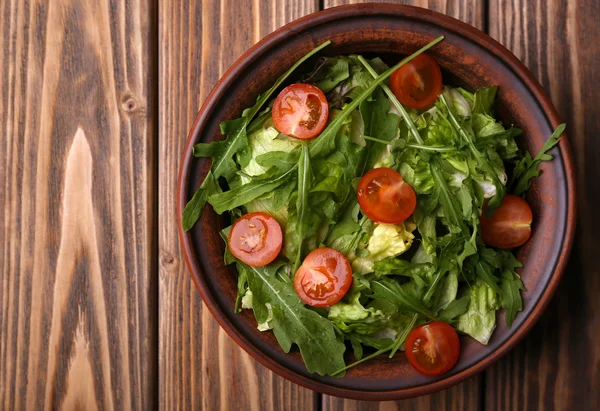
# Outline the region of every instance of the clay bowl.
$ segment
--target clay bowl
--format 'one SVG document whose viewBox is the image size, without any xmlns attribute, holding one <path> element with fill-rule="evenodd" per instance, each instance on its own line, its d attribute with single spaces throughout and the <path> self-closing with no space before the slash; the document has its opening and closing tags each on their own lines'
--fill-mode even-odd
<svg viewBox="0 0 600 411">
<path fill-rule="evenodd" d="M 243 55 L 225 74 L 208 97 L 198 115 L 189 135 L 180 166 L 177 200 L 179 214 L 200 184 L 210 165 L 209 161 L 195 159 L 192 155 L 192 144 L 220 139 L 219 122 L 240 117 L 243 109 L 252 105 L 258 95 L 271 86 L 275 79 L 306 53 L 326 40 L 333 41 L 320 55 L 335 55 L 356 53 L 385 56 L 392 64 L 443 34 L 446 39 L 429 51 L 442 66 L 446 82 L 473 90 L 482 86 L 499 85 L 496 113 L 505 124 L 512 124 L 524 130 L 521 147 L 536 153 L 560 121 L 551 101 L 538 82 L 517 58 L 497 42 L 479 30 L 452 18 L 420 8 L 393 5 L 371 4 L 340 7 L 313 14 L 290 23 L 268 36 Z M 521 273 L 527 291 L 523 293 L 524 306 L 510 329 L 506 329 L 503 311 L 497 316 L 498 327 L 486 347 L 467 337 L 462 338 L 461 358 L 449 373 L 438 377 L 427 377 L 414 372 L 401 353 L 392 359 L 382 356 L 350 370 L 344 378 L 323 377 L 308 373 L 298 351 L 286 354 L 281 350 L 271 332 L 258 332 L 252 311 L 234 314 L 237 272 L 223 263 L 224 245 L 218 233 L 228 222 L 226 217 L 219 216 L 208 206 L 199 223 L 188 233 L 183 232 L 179 223 L 180 238 L 188 268 L 205 304 L 228 334 L 244 349 L 269 369 L 298 384 L 326 394 L 365 400 L 391 400 L 423 395 L 449 387 L 485 369 L 509 351 L 533 326 L 554 294 L 566 264 L 573 240 L 576 213 L 575 202 L 574 166 L 567 139 L 564 135 L 559 146 L 553 150 L 555 160 L 544 165 L 542 176 L 535 181 L 527 196 L 535 216 L 532 238 L 519 251 L 519 258 L 525 266 Z M 315 65 L 313 59 L 296 72 L 305 72 Z"/>
</svg>

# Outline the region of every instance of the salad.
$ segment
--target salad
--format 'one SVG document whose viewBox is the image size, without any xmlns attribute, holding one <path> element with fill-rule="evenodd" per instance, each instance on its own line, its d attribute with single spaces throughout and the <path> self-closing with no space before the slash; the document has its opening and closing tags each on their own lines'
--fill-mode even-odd
<svg viewBox="0 0 600 411">
<path fill-rule="evenodd" d="M 393 356 L 402 349 L 412 367 L 424 375 L 439 375 L 452 369 L 460 353 L 459 332 L 487 345 L 496 325 L 497 311 L 506 310 L 506 324 L 509 328 L 522 307 L 521 291 L 525 288 L 516 269 L 522 266 L 511 250 L 525 243 L 531 235 L 532 210 L 524 198 L 532 179 L 540 174 L 539 164 L 552 158 L 547 152 L 556 144 L 565 127 L 559 126 L 536 157 L 519 149 L 516 141 L 523 131 L 504 125 L 494 117 L 495 85 L 471 91 L 443 84 L 441 70 L 435 59 L 424 52 L 443 40 L 442 36 L 391 67 L 379 58 L 367 59 L 358 55 L 319 58 L 312 71 L 293 75 L 298 81 L 290 83 L 289 77 L 303 63 L 330 43 L 326 42 L 303 57 L 259 97 L 255 105 L 244 110 L 241 117 L 220 124 L 225 140 L 194 145 L 194 156 L 212 158 L 211 170 L 182 213 L 183 230 L 192 229 L 208 202 L 218 214 L 229 213 L 232 224 L 220 233 L 226 244 L 225 263 L 238 266 L 236 312 L 252 308 L 260 331 L 271 330 L 286 353 L 296 344 L 309 372 L 342 377 L 346 369 L 381 354 Z M 346 365 L 347 348 L 352 350 L 356 361 Z"/>
</svg>

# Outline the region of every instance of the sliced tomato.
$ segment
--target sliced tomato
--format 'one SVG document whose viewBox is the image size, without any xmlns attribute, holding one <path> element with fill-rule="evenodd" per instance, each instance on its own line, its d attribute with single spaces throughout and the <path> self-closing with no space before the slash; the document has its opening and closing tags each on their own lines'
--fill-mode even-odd
<svg viewBox="0 0 600 411">
<path fill-rule="evenodd" d="M 391 89 L 400 102 L 404 105 L 418 110 L 425 109 L 433 105 L 442 91 L 442 76 L 440 67 L 434 58 L 426 54 L 421 54 L 412 60 L 399 68 L 391 75 L 390 82 Z"/>
<path fill-rule="evenodd" d="M 499 248 L 511 248 L 520 246 L 529 240 L 531 233 L 531 225 L 533 218 L 532 211 L 528 203 L 520 197 L 510 194 L 505 196 L 501 205 L 490 217 L 486 216 L 486 206 L 484 206 L 480 222 L 481 226 L 482 240 L 488 245 Z"/>
<path fill-rule="evenodd" d="M 286 135 L 300 139 L 310 139 L 318 136 L 325 127 L 328 117 L 329 109 L 326 97 L 320 89 L 312 85 L 297 83 L 286 87 L 279 94 L 275 100 L 272 110 L 272 116 L 273 122 L 277 130 Z"/>
<path fill-rule="evenodd" d="M 407 219 L 413 212 L 416 206 L 416 196 L 414 191 L 410 185 L 406 183 L 398 172 L 390 168 L 377 168 L 371 170 L 364 175 L 360 181 L 358 187 L 358 201 L 363 212 L 365 214 L 374 221 L 382 223 L 397 224 Z"/>
<path fill-rule="evenodd" d="M 345 256 L 335 249 L 323 247 L 313 250 L 305 259 L 303 263 L 298 269 L 295 274 L 294 283 L 295 290 L 302 301 L 307 304 L 314 307 L 323 307 L 330 306 L 340 301 L 348 291 L 352 283 L 352 271 L 351 266 Z"/>
<path fill-rule="evenodd" d="M 233 224 L 228 237 L 228 244 L 230 252 L 237 258 L 248 265 L 257 267 L 267 265 L 275 259 L 281 250 L 282 244 L 282 231 L 280 226 L 276 220 L 268 214 L 260 212 L 255 212 L 244 215 Z"/>
<path fill-rule="evenodd" d="M 437 321 L 419 326 L 412 330 L 407 337 L 405 349 L 406 356 L 411 366 L 418 372 L 424 375 L 433 376 L 442 374 L 450 370 L 456 363 L 459 357 L 460 345 L 459 338 L 453 327 L 444 322 Z"/>
</svg>

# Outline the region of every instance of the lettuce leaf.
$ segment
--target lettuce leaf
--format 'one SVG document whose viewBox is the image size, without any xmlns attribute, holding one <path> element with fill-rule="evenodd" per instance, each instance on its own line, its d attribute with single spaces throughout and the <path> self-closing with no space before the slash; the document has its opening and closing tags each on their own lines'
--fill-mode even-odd
<svg viewBox="0 0 600 411">
<path fill-rule="evenodd" d="M 457 329 L 469 335 L 484 345 L 488 343 L 496 326 L 496 310 L 501 308 L 495 291 L 481 280 L 477 280 L 475 284 L 471 285 L 468 290 L 468 294 L 470 299 L 467 311 L 458 317 L 455 325 Z"/>
</svg>

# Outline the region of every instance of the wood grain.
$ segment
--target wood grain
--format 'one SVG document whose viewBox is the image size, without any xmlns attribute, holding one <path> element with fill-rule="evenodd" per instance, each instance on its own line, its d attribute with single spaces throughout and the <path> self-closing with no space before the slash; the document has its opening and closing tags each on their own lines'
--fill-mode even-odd
<svg viewBox="0 0 600 411">
<path fill-rule="evenodd" d="M 93 1 L 11 1 L 0 2 L 0 124 L 3 128 L 0 155 L 5 165 L 0 168 L 0 203 L 4 211 L 0 226 L 0 266 L 2 270 L 0 293 L 0 409 L 71 409 L 75 408 L 126 409 L 149 409 L 155 405 L 156 323 L 154 290 L 155 178 L 152 83 L 155 79 L 152 63 L 154 56 L 150 35 L 154 29 L 152 2 L 140 0 L 111 4 Z"/>
<path fill-rule="evenodd" d="M 159 260 L 159 295 L 160 305 L 159 338 L 159 407 L 164 410 L 201 408 L 208 410 L 250 409 L 254 410 L 311 409 L 315 401 L 315 394 L 280 378 L 256 362 L 230 339 L 204 307 L 187 271 L 178 243 L 175 201 L 178 165 L 188 131 L 205 97 L 227 68 L 245 51 L 264 36 L 285 23 L 317 9 L 317 1 L 300 1 L 289 4 L 285 1 L 197 1 L 161 1 L 159 13 L 160 74 L 159 91 Z"/>
<path fill-rule="evenodd" d="M 330 411 L 335 411 L 400 410 L 472 410 L 479 409 L 481 390 L 483 385 L 481 376 L 476 376 L 456 386 L 444 391 L 415 399 L 392 402 L 373 402 L 346 400 L 328 396 L 323 396 L 323 410 Z M 485 20 L 483 0 L 473 1 L 464 0 L 458 1 L 430 0 L 418 0 L 416 1 L 384 1 L 388 3 L 407 4 L 423 7 L 446 14 L 464 21 L 478 28 L 483 29 Z M 325 0 L 324 4 L 325 8 L 346 4 L 361 3 L 365 1 L 347 0 Z"/>
<path fill-rule="evenodd" d="M 486 409 L 493 410 L 528 409 L 559 410 L 600 410 L 600 346 L 598 342 L 600 335 L 600 266 L 597 255 L 600 247 L 600 224 L 594 214 L 600 206 L 598 183 L 600 176 L 600 165 L 597 160 L 600 154 L 598 99 L 600 92 L 600 56 L 597 52 L 600 33 L 597 17 L 600 13 L 600 2 L 581 0 L 552 0 L 547 2 L 516 0 L 509 2 L 492 0 L 490 6 L 490 31 L 491 35 L 509 48 L 527 65 L 549 93 L 562 118 L 567 124 L 567 130 L 576 158 L 578 186 L 578 231 L 571 260 L 556 296 L 539 322 L 519 346 L 487 372 L 487 386 Z"/>
<path fill-rule="evenodd" d="M 324 0 L 323 4 L 324 8 L 328 8 L 347 4 L 368 3 L 386 3 L 410 5 L 426 8 L 454 17 L 482 30 L 484 30 L 486 21 L 485 16 L 485 8 L 486 0 L 394 0 Z"/>
</svg>

